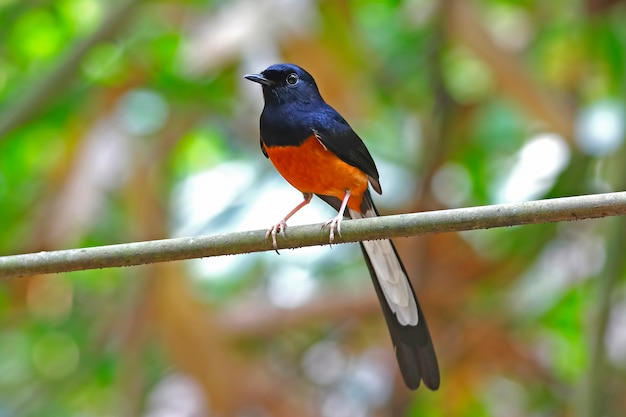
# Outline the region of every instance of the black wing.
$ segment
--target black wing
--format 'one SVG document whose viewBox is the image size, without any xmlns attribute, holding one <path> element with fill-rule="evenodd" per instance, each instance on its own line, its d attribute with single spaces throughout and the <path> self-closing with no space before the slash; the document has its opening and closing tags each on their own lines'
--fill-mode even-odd
<svg viewBox="0 0 626 417">
<path fill-rule="evenodd" d="M 374 161 L 364 143 L 345 120 L 335 110 L 328 106 L 322 119 L 324 123 L 315 123 L 313 129 L 318 139 L 328 150 L 332 152 L 345 162 L 360 169 L 367 174 L 374 189 L 377 193 L 382 193 L 381 187 L 379 181 L 379 174 Z"/>
</svg>

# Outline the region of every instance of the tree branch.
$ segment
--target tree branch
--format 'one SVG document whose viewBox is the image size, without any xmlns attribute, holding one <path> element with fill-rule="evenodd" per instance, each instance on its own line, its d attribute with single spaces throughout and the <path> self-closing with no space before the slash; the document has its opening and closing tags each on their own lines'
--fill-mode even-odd
<svg viewBox="0 0 626 417">
<path fill-rule="evenodd" d="M 589 316 L 585 324 L 589 340 L 589 358 L 587 366 L 587 375 L 582 379 L 580 399 L 577 416 L 582 417 L 589 417 L 615 414 L 619 408 L 618 401 L 610 395 L 615 371 L 610 368 L 607 356 L 607 337 L 611 317 L 620 304 L 615 291 L 626 267 L 626 260 L 623 255 L 626 242 L 626 217 L 613 219 L 605 225 L 605 234 L 607 253 L 607 258 L 602 271 L 594 282 L 594 290 L 588 295 L 591 302 L 587 309 Z M 622 165 L 612 173 L 612 183 L 619 187 L 626 187 L 626 165 Z M 616 160 L 622 160 L 626 155 L 626 148 L 622 148 L 620 153 L 616 155 Z"/>
<path fill-rule="evenodd" d="M 397 237 L 492 228 L 497 227 L 576 220 L 622 215 L 626 214 L 626 192 L 610 193 L 506 204 L 388 216 L 358 220 L 348 220 L 342 223 L 342 236 L 337 236 L 334 243 L 343 243 Z M 0 278 L 36 274 L 65 272 L 90 269 L 127 266 L 178 260 L 273 250 L 271 242 L 265 241 L 263 230 L 236 233 L 160 240 L 27 254 L 0 257 Z M 278 248 L 293 248 L 328 244 L 328 231 L 321 229 L 319 225 L 294 226 L 287 230 L 286 238 L 278 238 Z"/>
<path fill-rule="evenodd" d="M 26 123 L 33 118 L 54 98 L 67 89 L 84 57 L 94 45 L 110 37 L 128 21 L 133 8 L 139 4 L 141 0 L 125 0 L 112 9 L 111 13 L 91 35 L 79 41 L 73 46 L 55 69 L 37 83 L 17 101 L 7 108 L 0 116 L 0 140 L 7 137 L 10 132 L 17 127 Z"/>
</svg>

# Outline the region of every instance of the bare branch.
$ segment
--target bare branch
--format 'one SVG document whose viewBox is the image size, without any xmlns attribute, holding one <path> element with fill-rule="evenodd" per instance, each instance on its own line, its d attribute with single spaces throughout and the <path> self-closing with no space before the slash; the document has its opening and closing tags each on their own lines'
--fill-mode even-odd
<svg viewBox="0 0 626 417">
<path fill-rule="evenodd" d="M 94 45 L 110 37 L 127 22 L 132 10 L 139 4 L 141 0 L 126 0 L 118 5 L 101 24 L 89 37 L 77 42 L 62 60 L 59 65 L 17 101 L 10 106 L 0 117 L 0 140 L 6 137 L 14 128 L 26 123 L 34 117 L 53 99 L 67 89 L 84 57 Z"/>
<path fill-rule="evenodd" d="M 508 226 L 577 220 L 622 215 L 626 214 L 626 192 L 610 193 L 506 204 L 388 216 L 358 220 L 348 220 L 342 223 L 342 237 L 336 237 L 335 243 L 343 243 L 388 238 L 492 228 Z M 259 230 L 237 233 L 150 241 L 0 257 L 0 277 L 23 276 L 27 275 L 135 265 L 196 258 L 273 250 L 271 243 L 264 239 L 265 230 Z M 293 248 L 328 244 L 328 233 L 317 225 L 294 226 L 287 230 L 287 237 L 278 240 L 279 249 Z"/>
</svg>

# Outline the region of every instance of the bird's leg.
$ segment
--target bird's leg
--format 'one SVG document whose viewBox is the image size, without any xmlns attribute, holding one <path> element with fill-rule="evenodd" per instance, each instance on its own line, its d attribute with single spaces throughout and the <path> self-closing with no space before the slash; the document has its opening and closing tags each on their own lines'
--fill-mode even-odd
<svg viewBox="0 0 626 417">
<path fill-rule="evenodd" d="M 288 213 L 285 217 L 268 229 L 265 235 L 266 240 L 271 234 L 274 249 L 278 252 L 277 243 L 276 237 L 278 233 L 282 234 L 284 237 L 284 231 L 287 226 L 286 221 L 291 217 L 303 207 L 308 204 L 311 200 L 313 195 L 312 193 L 303 193 L 304 200 Z"/>
<path fill-rule="evenodd" d="M 346 190 L 346 192 L 339 210 L 338 215 L 323 224 L 321 228 L 329 226 L 330 231 L 329 236 L 329 243 L 333 243 L 334 239 L 334 235 L 335 229 L 341 237 L 341 222 L 343 219 L 345 210 L 349 199 L 351 194 L 349 190 Z"/>
</svg>

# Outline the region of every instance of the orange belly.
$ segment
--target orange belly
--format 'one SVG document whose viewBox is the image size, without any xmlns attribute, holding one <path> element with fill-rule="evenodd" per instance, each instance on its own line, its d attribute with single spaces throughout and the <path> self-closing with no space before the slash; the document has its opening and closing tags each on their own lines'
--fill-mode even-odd
<svg viewBox="0 0 626 417">
<path fill-rule="evenodd" d="M 312 193 L 333 196 L 343 201 L 346 191 L 349 190 L 351 194 L 348 207 L 359 212 L 363 194 L 368 186 L 368 177 L 363 171 L 343 161 L 325 148 L 314 135 L 298 146 L 282 146 L 264 147 L 270 160 L 278 171 L 290 184 L 303 193 Z"/>
</svg>

